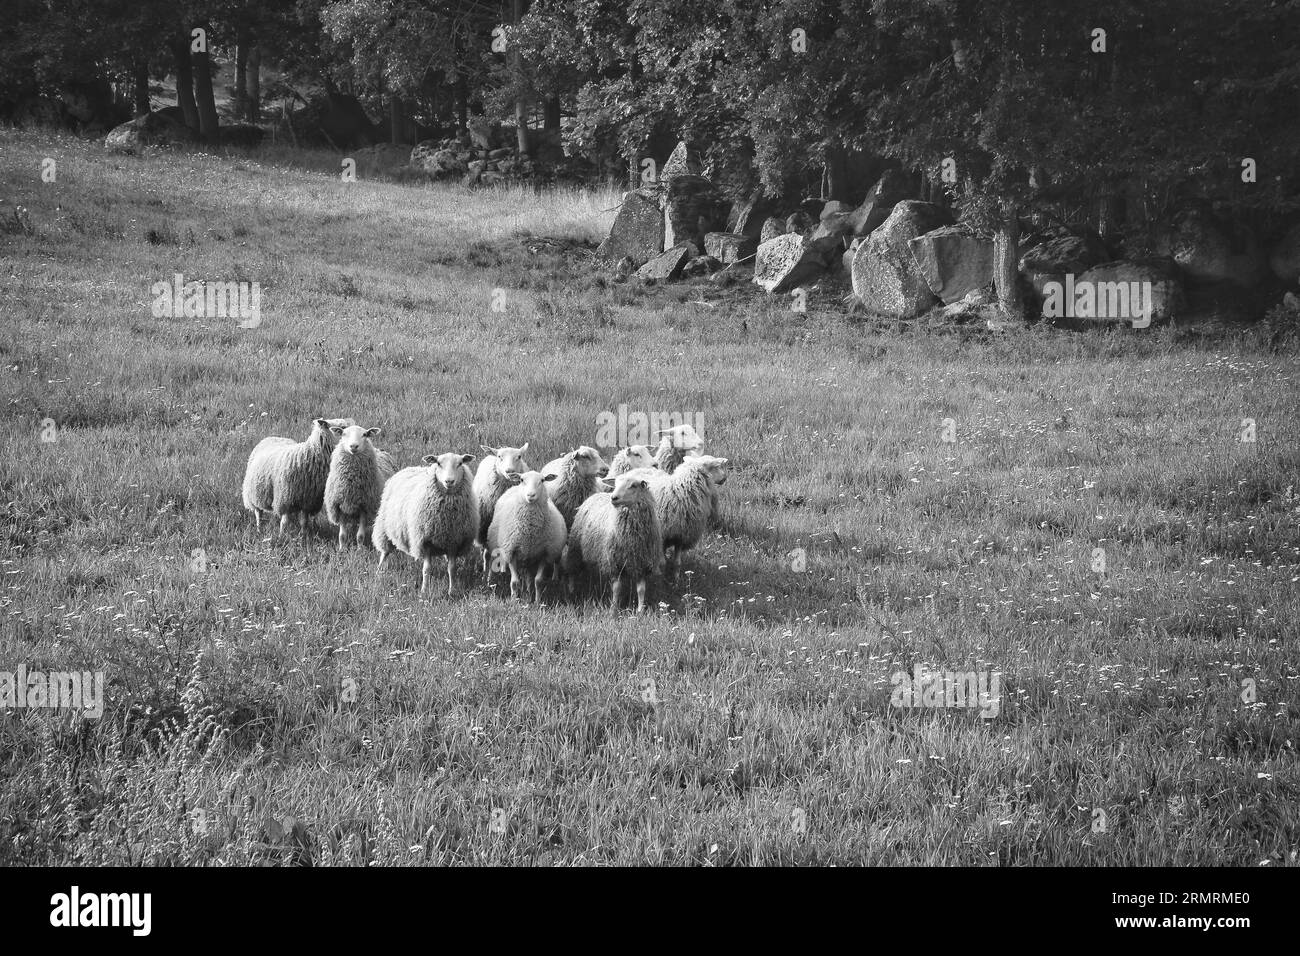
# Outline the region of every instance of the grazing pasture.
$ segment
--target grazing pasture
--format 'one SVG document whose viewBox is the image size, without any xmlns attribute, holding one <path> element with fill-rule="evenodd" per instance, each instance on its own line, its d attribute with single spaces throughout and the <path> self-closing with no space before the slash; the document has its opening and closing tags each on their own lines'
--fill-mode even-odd
<svg viewBox="0 0 1300 956">
<path fill-rule="evenodd" d="M 939 334 L 876 325 L 822 293 L 797 314 L 786 299 L 697 282 L 668 289 L 615 282 L 585 251 L 609 229 L 616 192 L 482 190 L 339 181 L 328 154 L 304 170 L 283 153 L 117 157 L 72 138 L 0 130 L 0 391 L 6 412 L 0 487 L 0 671 L 105 671 L 105 714 L 97 721 L 23 708 L 0 714 L 0 863 L 303 864 L 1288 864 L 1300 846 L 1300 637 L 1300 432 L 1296 354 L 1269 350 L 1251 335 L 1208 337 L 1177 330 Z M 373 550 L 339 550 L 324 517 L 307 537 L 257 531 L 239 496 L 247 453 L 266 434 L 305 439 L 314 417 L 349 417 L 384 430 L 375 443 L 406 467 L 426 455 L 527 443 L 534 467 L 593 440 L 600 414 L 628 410 L 692 416 L 709 453 L 729 459 L 718 524 L 685 558 L 678 587 L 651 586 L 651 614 L 611 613 L 607 596 L 570 604 L 558 589 L 533 606 L 485 585 L 476 556 L 466 560 L 467 593 L 418 597 L 419 567 L 399 553 L 376 581 Z M 193 279 L 260 283 L 261 323 L 153 316 L 152 284 Z M 919 668 L 1000 674 L 996 715 L 970 707 L 891 707 L 892 676 Z M 56 159 L 57 181 L 41 182 L 43 158 Z"/>
</svg>

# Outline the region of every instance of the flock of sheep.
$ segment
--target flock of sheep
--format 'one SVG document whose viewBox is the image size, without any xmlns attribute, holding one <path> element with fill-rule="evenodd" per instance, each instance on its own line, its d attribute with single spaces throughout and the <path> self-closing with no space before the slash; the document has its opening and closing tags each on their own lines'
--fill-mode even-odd
<svg viewBox="0 0 1300 956">
<path fill-rule="evenodd" d="M 524 457 L 529 445 L 483 449 L 487 454 L 472 475 L 468 467 L 475 455 L 451 453 L 424 456 L 424 465 L 399 469 L 391 456 L 372 445 L 381 429 L 360 427 L 351 419 L 320 419 L 304 442 L 276 436 L 262 439 L 250 454 L 243 482 L 243 502 L 261 528 L 263 513 L 277 516 L 284 533 L 296 517 L 302 531 L 321 509 L 338 529 L 338 549 L 370 541 L 379 553 L 379 570 L 395 549 L 422 561 L 421 593 L 428 589 L 436 556 L 445 557 L 449 596 L 456 592 L 455 564 L 476 545 L 482 549 L 484 574 L 509 571 L 512 597 L 538 599 L 542 583 L 563 576 L 569 592 L 592 570 L 611 584 L 613 609 L 621 607 L 627 581 L 636 586 L 638 613 L 645 610 L 648 579 L 663 571 L 675 582 L 682 552 L 696 546 L 717 511 L 717 489 L 726 481 L 726 459 L 702 454 L 702 438 L 690 424 L 663 431 L 657 450 L 639 444 L 623 448 L 608 466 L 594 447 L 582 446 L 531 471 Z"/>
</svg>

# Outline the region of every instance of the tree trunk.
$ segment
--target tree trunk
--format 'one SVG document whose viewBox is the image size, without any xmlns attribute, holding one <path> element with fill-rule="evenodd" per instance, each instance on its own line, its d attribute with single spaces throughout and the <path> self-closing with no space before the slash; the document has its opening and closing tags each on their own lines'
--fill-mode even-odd
<svg viewBox="0 0 1300 956">
<path fill-rule="evenodd" d="M 522 92 L 524 79 L 522 56 L 516 44 L 511 44 L 510 55 L 511 68 L 518 90 L 515 102 L 515 113 L 517 133 L 517 147 L 520 156 L 531 155 L 531 147 L 528 126 L 528 103 Z M 512 25 L 519 26 L 524 12 L 524 0 L 511 0 Z"/>
<path fill-rule="evenodd" d="M 544 129 L 550 132 L 558 132 L 561 128 L 562 117 L 561 100 L 559 96 L 551 96 L 545 102 Z"/>
<path fill-rule="evenodd" d="M 1111 240 L 1122 231 L 1126 217 L 1126 206 L 1124 193 L 1118 189 L 1100 196 L 1098 207 L 1098 232 L 1103 239 Z"/>
<path fill-rule="evenodd" d="M 215 104 L 209 53 L 206 49 L 202 52 L 192 52 L 194 82 L 194 89 L 198 110 L 200 136 L 206 142 L 214 144 L 219 140 L 219 122 Z M 210 37 L 211 31 L 209 25 L 205 23 L 201 26 Z"/>
<path fill-rule="evenodd" d="M 236 116 L 242 119 L 247 115 L 248 101 L 247 67 L 248 55 L 248 31 L 246 25 L 240 24 L 237 29 L 235 70 L 234 105 Z"/>
<path fill-rule="evenodd" d="M 1022 321 L 1024 313 L 1018 282 L 1018 261 L 1019 225 L 1016 208 L 1012 206 L 1005 211 L 1004 219 L 994 235 L 994 278 L 999 308 L 1007 319 Z"/>
<path fill-rule="evenodd" d="M 149 69 L 147 61 L 142 61 L 136 64 L 134 72 L 134 113 L 136 117 L 147 115 L 151 110 L 149 87 Z"/>
<path fill-rule="evenodd" d="M 255 123 L 260 121 L 261 105 L 260 73 L 261 55 L 259 45 L 252 44 L 248 50 L 247 72 L 248 98 L 246 120 Z"/>
<path fill-rule="evenodd" d="M 641 186 L 641 172 L 638 153 L 635 149 L 630 149 L 626 155 L 628 166 L 628 177 L 627 186 L 628 190 L 635 190 Z"/>
<path fill-rule="evenodd" d="M 844 148 L 838 144 L 827 148 L 825 158 L 825 185 L 823 199 L 832 200 L 848 201 L 849 184 L 848 179 L 847 161 Z"/>
<path fill-rule="evenodd" d="M 454 90 L 455 109 L 457 130 L 459 134 L 463 135 L 467 133 L 468 103 L 468 92 L 466 80 L 463 73 L 458 76 Z"/>
<path fill-rule="evenodd" d="M 394 95 L 390 99 L 389 107 L 390 119 L 390 142 L 394 144 L 402 144 L 405 140 L 405 112 L 403 102 L 399 96 Z"/>
<path fill-rule="evenodd" d="M 175 61 L 177 100 L 186 126 L 197 132 L 199 128 L 199 115 L 194 93 L 193 72 L 190 50 L 190 37 L 187 30 L 182 30 L 174 39 L 171 45 Z"/>
</svg>

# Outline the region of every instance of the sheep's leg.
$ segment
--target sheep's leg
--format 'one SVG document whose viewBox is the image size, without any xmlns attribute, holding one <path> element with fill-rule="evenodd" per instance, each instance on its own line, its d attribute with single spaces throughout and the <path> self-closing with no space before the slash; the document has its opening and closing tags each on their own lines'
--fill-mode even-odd
<svg viewBox="0 0 1300 956">
<path fill-rule="evenodd" d="M 348 528 L 346 524 L 340 523 L 339 527 L 337 549 L 339 552 L 343 552 L 346 548 L 346 543 L 348 536 L 347 532 Z"/>
<path fill-rule="evenodd" d="M 289 513 L 285 513 L 280 516 L 280 532 L 283 534 L 287 534 L 289 530 L 289 525 L 293 516 Z"/>
<path fill-rule="evenodd" d="M 298 513 L 300 533 L 305 537 L 308 531 L 309 515 L 304 510 Z"/>
<path fill-rule="evenodd" d="M 455 580 L 454 576 L 455 558 L 450 553 L 445 556 L 446 560 L 448 585 L 447 597 L 452 598 L 455 594 Z"/>
<path fill-rule="evenodd" d="M 612 585 L 612 608 L 616 614 L 621 606 L 624 587 L 621 575 L 614 578 Z"/>
<path fill-rule="evenodd" d="M 355 536 L 356 545 L 364 549 L 372 531 L 367 522 L 363 516 L 357 523 L 357 530 Z"/>
<path fill-rule="evenodd" d="M 645 612 L 646 606 L 647 582 L 645 578 L 639 578 L 636 583 L 637 601 L 637 614 Z"/>
<path fill-rule="evenodd" d="M 425 595 L 427 587 L 432 575 L 432 566 L 433 560 L 432 555 L 426 555 L 423 560 L 422 565 L 420 594 Z"/>
<path fill-rule="evenodd" d="M 262 513 L 260 509 L 252 509 L 255 519 L 256 528 L 260 533 L 262 521 Z"/>
<path fill-rule="evenodd" d="M 680 558 L 680 548 L 674 546 L 670 557 L 665 548 L 666 577 L 670 583 L 676 584 L 678 577 Z"/>
<path fill-rule="evenodd" d="M 511 598 L 520 599 L 523 585 L 518 563 L 516 559 L 512 557 L 508 562 L 510 577 L 510 588 Z"/>
<path fill-rule="evenodd" d="M 542 563 L 538 568 L 533 579 L 533 602 L 536 603 L 540 598 L 540 594 L 542 583 L 546 578 L 547 574 L 551 571 L 552 567 L 549 563 Z"/>
</svg>

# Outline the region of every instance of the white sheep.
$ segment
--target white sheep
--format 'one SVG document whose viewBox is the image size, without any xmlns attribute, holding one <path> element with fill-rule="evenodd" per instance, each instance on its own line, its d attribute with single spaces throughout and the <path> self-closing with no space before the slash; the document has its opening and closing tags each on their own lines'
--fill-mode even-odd
<svg viewBox="0 0 1300 956">
<path fill-rule="evenodd" d="M 242 485 L 243 505 L 255 515 L 256 526 L 260 531 L 263 512 L 280 517 L 280 531 L 287 531 L 292 517 L 297 516 L 301 530 L 305 531 L 308 520 L 321 511 L 332 454 L 337 438 L 332 428 L 353 426 L 355 422 L 351 418 L 335 419 L 314 419 L 311 433 L 306 440 L 299 442 L 280 436 L 263 438 L 250 453 Z"/>
<path fill-rule="evenodd" d="M 619 451 L 610 464 L 607 477 L 612 478 L 638 468 L 651 467 L 657 467 L 654 453 L 647 445 L 631 445 Z"/>
<path fill-rule="evenodd" d="M 682 552 L 694 547 L 707 529 L 714 508 L 713 501 L 717 487 L 726 481 L 725 466 L 728 459 L 704 455 L 688 457 L 670 476 L 658 470 L 642 469 L 628 474 L 646 480 L 654 496 L 657 514 L 661 527 L 669 580 L 675 582 Z"/>
<path fill-rule="evenodd" d="M 521 475 L 512 476 L 514 484 L 498 501 L 486 537 L 486 546 L 493 559 L 493 568 L 510 571 L 512 597 L 521 597 L 521 591 L 531 591 L 532 601 L 538 600 L 541 582 L 560 560 L 567 538 L 566 526 L 562 516 L 550 498 L 546 484 L 557 479 L 555 474 L 529 471 Z"/>
<path fill-rule="evenodd" d="M 351 425 L 346 427 L 332 426 L 331 431 L 339 438 L 331 458 L 324 494 L 324 505 L 329 521 L 339 527 L 338 550 L 344 550 L 350 537 L 363 547 L 367 541 L 377 513 L 384 485 L 392 473 L 393 463 L 389 456 L 375 449 L 370 439 L 381 434 L 381 429 Z M 381 465 L 380 454 L 386 461 Z"/>
<path fill-rule="evenodd" d="M 558 479 L 549 491 L 551 499 L 564 518 L 567 527 L 571 527 L 575 514 L 582 503 L 598 490 L 598 479 L 607 473 L 608 467 L 597 450 L 589 446 L 582 446 L 561 457 L 547 463 L 541 472 L 557 474 Z"/>
<path fill-rule="evenodd" d="M 613 480 L 612 495 L 598 494 L 588 497 L 577 510 L 561 561 L 571 589 L 577 576 L 584 568 L 592 568 L 612 582 L 612 606 L 616 612 L 621 605 L 625 577 L 636 585 L 637 613 L 646 610 L 647 579 L 660 571 L 664 561 L 663 539 L 653 494 L 643 472 L 620 475 Z"/>
<path fill-rule="evenodd" d="M 514 478 L 530 469 L 524 458 L 529 442 L 517 448 L 507 447 L 494 448 L 484 445 L 480 446 L 488 455 L 480 461 L 474 476 L 473 487 L 479 510 L 479 524 L 475 542 L 483 549 L 484 571 L 488 571 L 490 556 L 486 543 L 486 536 L 492 520 L 494 509 L 501 496 L 515 484 Z"/>
<path fill-rule="evenodd" d="M 422 562 L 421 593 L 426 591 L 431 577 L 434 556 L 443 555 L 446 560 L 449 597 L 455 593 L 454 563 L 473 546 L 478 526 L 478 512 L 473 493 L 471 474 L 466 466 L 476 456 L 447 453 L 438 456 L 428 455 L 422 459 L 431 467 L 411 467 L 400 470 L 385 484 L 372 535 L 373 544 L 380 555 L 378 571 L 395 548 Z"/>
<path fill-rule="evenodd" d="M 683 424 L 660 432 L 661 438 L 655 453 L 655 461 L 659 468 L 667 474 L 673 473 L 680 464 L 694 453 L 699 453 L 703 447 L 703 440 L 691 424 Z"/>
</svg>

